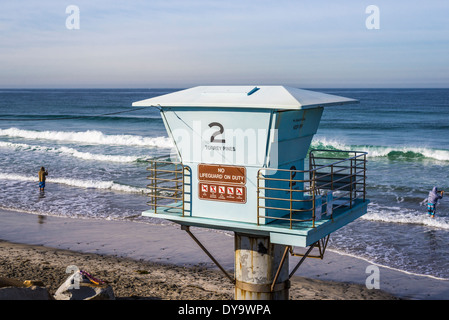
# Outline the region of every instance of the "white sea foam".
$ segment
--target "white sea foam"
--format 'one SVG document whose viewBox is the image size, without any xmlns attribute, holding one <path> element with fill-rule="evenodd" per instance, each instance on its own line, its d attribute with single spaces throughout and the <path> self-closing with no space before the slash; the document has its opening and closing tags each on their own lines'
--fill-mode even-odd
<svg viewBox="0 0 449 320">
<path fill-rule="evenodd" d="M 112 162 L 134 162 L 140 159 L 146 158 L 149 156 L 129 156 L 111 155 L 97 154 L 86 152 L 82 152 L 77 150 L 73 148 L 65 147 L 50 147 L 34 145 L 30 145 L 21 143 L 16 143 L 6 142 L 0 141 L 0 148 L 8 148 L 19 151 L 30 151 L 47 152 L 58 153 L 67 155 L 72 156 L 76 158 L 87 160 L 103 161 Z"/>
<path fill-rule="evenodd" d="M 368 212 L 360 218 L 362 219 L 372 221 L 406 224 L 415 224 L 422 225 L 434 228 L 449 230 L 449 218 L 446 216 L 440 216 L 436 215 L 435 218 L 429 218 L 424 207 L 422 211 L 411 210 L 399 207 L 381 207 L 371 203 L 368 207 Z"/>
<path fill-rule="evenodd" d="M 73 142 L 83 144 L 117 145 L 134 146 L 142 146 L 164 148 L 171 148 L 173 145 L 170 139 L 166 137 L 145 137 L 134 135 L 108 135 L 96 130 L 90 130 L 81 132 L 65 131 L 44 131 L 26 130 L 15 128 L 10 128 L 8 129 L 0 129 L 0 136 L 4 136 L 36 140 L 42 139 L 47 140 Z"/>
<path fill-rule="evenodd" d="M 129 156 L 111 155 L 95 154 L 87 152 L 81 152 L 76 150 L 72 148 L 64 147 L 60 147 L 62 148 L 57 148 L 56 152 L 59 152 L 70 155 L 74 157 L 86 160 L 106 161 L 115 162 L 134 162 L 142 158 L 145 158 L 145 156 Z"/>
<path fill-rule="evenodd" d="M 117 183 L 113 181 L 84 180 L 68 178 L 48 177 L 47 180 L 49 183 L 53 183 L 62 184 L 74 187 L 83 188 L 88 188 L 108 190 L 124 192 L 131 193 L 143 193 L 147 189 L 125 185 Z M 25 181 L 38 183 L 35 176 L 28 176 L 16 174 L 0 173 L 0 180 L 6 180 Z"/>
</svg>

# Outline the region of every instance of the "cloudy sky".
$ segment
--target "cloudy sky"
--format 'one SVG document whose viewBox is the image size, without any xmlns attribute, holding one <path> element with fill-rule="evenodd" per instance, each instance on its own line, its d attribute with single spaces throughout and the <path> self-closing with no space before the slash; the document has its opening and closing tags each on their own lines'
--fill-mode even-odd
<svg viewBox="0 0 449 320">
<path fill-rule="evenodd" d="M 308 88 L 351 87 L 449 87 L 449 0 L 413 1 L 370 1 L 240 0 L 213 1 L 199 0 L 93 1 L 75 0 L 66 2 L 61 0 L 19 1 L 2 0 L 0 8 L 0 88 L 95 88 L 168 87 L 177 88 L 197 85 L 232 84 L 277 84 Z M 373 22 L 371 14 L 365 11 L 370 4 L 379 7 L 379 29 L 367 29 L 366 20 Z M 79 29 L 68 29 L 65 21 L 74 22 L 66 9 L 70 4 L 79 7 Z"/>
</svg>

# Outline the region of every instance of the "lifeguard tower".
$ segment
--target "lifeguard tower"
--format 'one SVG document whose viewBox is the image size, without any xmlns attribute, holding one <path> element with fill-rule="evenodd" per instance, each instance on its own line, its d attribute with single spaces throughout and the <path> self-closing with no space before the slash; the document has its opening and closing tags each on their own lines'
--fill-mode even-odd
<svg viewBox="0 0 449 320">
<path fill-rule="evenodd" d="M 172 155 L 149 160 L 148 209 L 142 216 L 165 219 L 179 223 L 234 283 L 236 299 L 288 299 L 289 279 L 304 260 L 316 248 L 322 258 L 330 234 L 366 213 L 368 202 L 366 198 L 366 153 L 357 151 L 309 150 L 312 139 L 317 130 L 324 107 L 359 102 L 352 99 L 312 91 L 280 86 L 200 86 L 145 100 L 134 102 L 133 106 L 159 108 L 168 134 L 175 146 Z M 190 226 L 229 230 L 235 232 L 235 277 L 230 276 L 190 231 Z M 288 254 L 303 256 L 289 275 Z M 294 247 L 306 248 L 304 253 L 295 253 Z"/>
</svg>

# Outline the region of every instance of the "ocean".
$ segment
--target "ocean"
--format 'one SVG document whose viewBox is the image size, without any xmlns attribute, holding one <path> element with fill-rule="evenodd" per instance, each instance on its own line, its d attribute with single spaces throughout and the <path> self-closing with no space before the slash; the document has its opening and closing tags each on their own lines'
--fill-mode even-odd
<svg viewBox="0 0 449 320">
<path fill-rule="evenodd" d="M 178 89 L 0 89 L 0 208 L 27 212 L 32 214 L 71 217 L 77 219 L 127 220 L 155 224 L 164 222 L 141 216 L 141 212 L 147 209 L 145 193 L 147 158 L 170 153 L 172 143 L 168 138 L 158 110 L 153 108 L 140 109 L 131 107 L 132 102 L 172 92 Z M 312 142 L 311 148 L 368 151 L 367 196 L 370 201 L 367 214 L 332 234 L 329 241 L 329 250 L 361 258 L 380 265 L 410 273 L 441 279 L 449 279 L 449 196 L 440 202 L 435 220 L 426 215 L 426 207 L 420 204 L 434 186 L 449 191 L 449 89 L 315 89 L 322 92 L 358 99 L 360 104 L 325 108 L 319 129 Z M 45 193 L 40 193 L 37 182 L 37 173 L 42 165 L 49 171 Z"/>
</svg>

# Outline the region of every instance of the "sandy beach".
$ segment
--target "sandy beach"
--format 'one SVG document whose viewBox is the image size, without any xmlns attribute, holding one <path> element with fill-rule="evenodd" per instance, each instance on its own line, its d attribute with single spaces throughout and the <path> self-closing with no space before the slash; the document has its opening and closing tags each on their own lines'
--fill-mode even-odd
<svg viewBox="0 0 449 320">
<path fill-rule="evenodd" d="M 111 285 L 117 299 L 172 300 L 233 300 L 233 284 L 219 271 L 199 266 L 195 267 L 186 267 L 141 261 L 126 258 L 77 252 L 40 246 L 27 245 L 7 242 L 2 241 L 0 245 L 0 272 L 2 276 L 18 279 L 38 279 L 44 282 L 51 294 L 55 292 L 59 286 L 68 276 L 66 272 L 67 266 L 75 265 Z M 292 282 L 291 293 L 291 299 L 295 300 L 310 299 L 316 300 L 329 299 L 345 300 L 386 299 L 396 299 L 393 295 L 376 290 L 369 290 L 360 285 L 316 280 L 296 276 Z"/>
<path fill-rule="evenodd" d="M 1 225 L 0 230 L 0 276 L 26 280 L 42 280 L 52 294 L 68 276 L 65 269 L 72 264 L 111 284 L 117 299 L 176 300 L 232 300 L 234 295 L 233 284 L 211 263 L 209 259 L 179 227 L 172 225 L 153 225 L 133 222 L 44 217 L 20 212 L 0 210 Z M 364 281 L 368 275 L 364 271 L 369 262 L 329 252 L 323 260 L 309 258 L 291 279 L 290 300 L 361 300 L 376 299 L 389 300 L 401 298 L 426 299 L 426 296 L 415 295 L 414 290 L 427 295 L 427 299 L 443 299 L 449 288 L 449 282 L 410 275 L 395 271 L 381 268 L 380 290 L 366 288 Z M 192 230 L 232 275 L 233 269 L 233 237 L 227 234 L 201 229 Z M 291 258 L 290 269 L 296 262 Z"/>
</svg>

